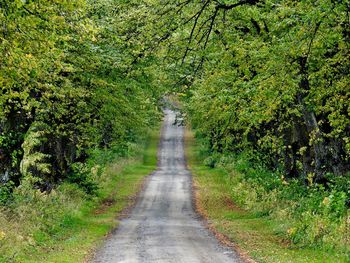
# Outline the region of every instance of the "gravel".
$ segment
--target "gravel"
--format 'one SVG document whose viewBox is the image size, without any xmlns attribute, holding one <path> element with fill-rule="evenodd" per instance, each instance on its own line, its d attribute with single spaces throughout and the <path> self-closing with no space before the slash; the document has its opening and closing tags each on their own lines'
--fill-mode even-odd
<svg viewBox="0 0 350 263">
<path fill-rule="evenodd" d="M 191 174 L 186 168 L 184 154 L 184 128 L 175 124 L 176 113 L 171 110 L 165 110 L 165 116 L 161 141 L 159 151 L 159 163 L 157 171 L 148 177 L 145 187 L 140 196 L 135 207 L 128 218 L 122 220 L 118 228 L 108 239 L 104 245 L 97 253 L 93 262 L 97 263 L 118 262 L 139 263 L 158 262 L 211 263 L 242 262 L 233 250 L 220 244 L 215 238 L 205 227 L 202 221 L 195 212 L 192 205 Z"/>
</svg>

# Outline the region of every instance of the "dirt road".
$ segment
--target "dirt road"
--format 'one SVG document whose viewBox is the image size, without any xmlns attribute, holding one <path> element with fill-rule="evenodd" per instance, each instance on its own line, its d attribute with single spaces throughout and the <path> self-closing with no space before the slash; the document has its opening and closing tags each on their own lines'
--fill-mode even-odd
<svg viewBox="0 0 350 263">
<path fill-rule="evenodd" d="M 122 220 L 118 230 L 107 240 L 105 244 L 97 254 L 93 262 L 111 262 L 146 263 L 153 262 L 196 263 L 212 263 L 241 262 L 233 251 L 220 245 L 216 239 L 210 234 L 194 211 L 192 206 L 191 183 L 191 176 L 185 165 L 183 140 L 184 128 L 174 125 L 175 113 L 170 110 L 166 110 L 164 124 L 159 153 L 159 169 L 149 177 L 138 201 L 129 218 Z"/>
</svg>

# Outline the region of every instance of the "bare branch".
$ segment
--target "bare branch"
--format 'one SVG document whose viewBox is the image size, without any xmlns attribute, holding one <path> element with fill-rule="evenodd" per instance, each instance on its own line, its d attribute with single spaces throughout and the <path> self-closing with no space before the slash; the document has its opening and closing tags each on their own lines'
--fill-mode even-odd
<svg viewBox="0 0 350 263">
<path fill-rule="evenodd" d="M 220 3 L 217 4 L 216 8 L 220 9 L 229 10 L 239 6 L 246 5 L 254 5 L 261 1 L 259 0 L 243 0 L 237 3 L 228 5 Z"/>
<path fill-rule="evenodd" d="M 214 13 L 211 18 L 211 22 L 208 32 L 204 45 L 203 49 L 205 49 L 209 40 L 209 38 L 213 29 L 214 23 L 218 13 L 219 9 L 217 8 L 216 8 Z"/>
<path fill-rule="evenodd" d="M 193 38 L 194 32 L 197 26 L 198 21 L 201 15 L 206 8 L 207 6 L 210 2 L 210 0 L 207 0 L 197 14 L 195 20 L 194 24 L 191 31 L 190 36 L 186 50 L 182 59 L 182 64 L 183 64 L 186 57 L 188 53 L 190 44 L 191 44 Z"/>
<path fill-rule="evenodd" d="M 38 12 L 34 12 L 30 10 L 25 6 L 23 6 L 23 9 L 28 13 L 31 15 L 35 16 L 39 18 L 44 21 L 48 22 L 49 21 L 48 19 L 44 17 L 40 14 Z"/>
</svg>

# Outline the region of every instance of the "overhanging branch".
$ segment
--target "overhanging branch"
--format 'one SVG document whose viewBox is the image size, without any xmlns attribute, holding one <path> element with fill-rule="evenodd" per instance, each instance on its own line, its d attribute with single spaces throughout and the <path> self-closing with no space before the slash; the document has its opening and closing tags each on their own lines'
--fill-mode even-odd
<svg viewBox="0 0 350 263">
<path fill-rule="evenodd" d="M 246 5 L 254 5 L 261 1 L 259 0 L 243 0 L 237 3 L 228 5 L 220 3 L 217 4 L 216 8 L 219 9 L 229 10 L 239 6 Z"/>
</svg>

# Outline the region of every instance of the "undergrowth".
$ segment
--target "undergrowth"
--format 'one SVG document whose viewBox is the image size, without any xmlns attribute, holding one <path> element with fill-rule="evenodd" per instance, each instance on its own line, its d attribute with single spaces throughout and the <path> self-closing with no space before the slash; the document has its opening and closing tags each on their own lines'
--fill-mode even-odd
<svg viewBox="0 0 350 263">
<path fill-rule="evenodd" d="M 231 199 L 243 208 L 261 217 L 268 217 L 276 222 L 274 231 L 282 239 L 289 243 L 290 248 L 318 248 L 335 251 L 337 253 L 347 254 L 350 261 L 350 236 L 350 215 L 349 211 L 350 185 L 350 176 L 344 177 L 337 177 L 330 174 L 327 175 L 328 182 L 324 184 L 316 184 L 311 181 L 306 182 L 300 179 L 285 179 L 282 172 L 269 170 L 252 158 L 250 153 L 245 152 L 238 154 L 221 154 L 208 152 L 204 142 L 197 138 L 198 143 L 201 147 L 199 151 L 199 159 L 204 161 L 205 166 L 221 168 L 226 171 L 225 183 L 229 185 Z"/>
<path fill-rule="evenodd" d="M 93 211 L 104 206 L 104 201 L 109 198 L 123 198 L 118 195 L 121 190 L 121 195 L 133 195 L 136 190 L 136 186 L 145 175 L 156 166 L 156 152 L 158 136 L 153 133 L 148 138 L 136 145 L 129 145 L 121 150 L 117 147 L 113 147 L 103 150 L 93 150 L 87 163 L 76 163 L 74 173 L 68 175 L 66 180 L 49 192 L 43 192 L 34 187 L 36 178 L 28 176 L 22 181 L 20 186 L 11 190 L 11 185 L 2 189 L 2 206 L 0 206 L 0 262 L 26 262 L 33 257 L 47 254 L 55 250 L 61 242 L 74 238 L 81 231 L 85 231 L 90 221 L 98 224 Z M 115 213 L 111 212 L 109 216 L 114 223 L 109 224 L 102 230 L 97 228 L 91 231 L 100 231 L 101 233 L 92 233 L 91 238 L 95 239 L 104 235 L 111 227 L 115 226 Z M 126 186 L 122 189 L 118 189 L 116 183 L 122 184 L 126 180 L 134 186 Z M 125 167 L 130 170 L 127 180 L 122 178 Z M 101 229 L 106 223 L 106 216 L 101 215 Z M 122 205 L 116 203 L 119 212 Z M 123 207 L 130 201 L 123 201 Z M 68 255 L 68 260 L 72 259 L 72 255 Z M 126 200 L 130 200 L 129 196 L 125 196 Z"/>
</svg>

